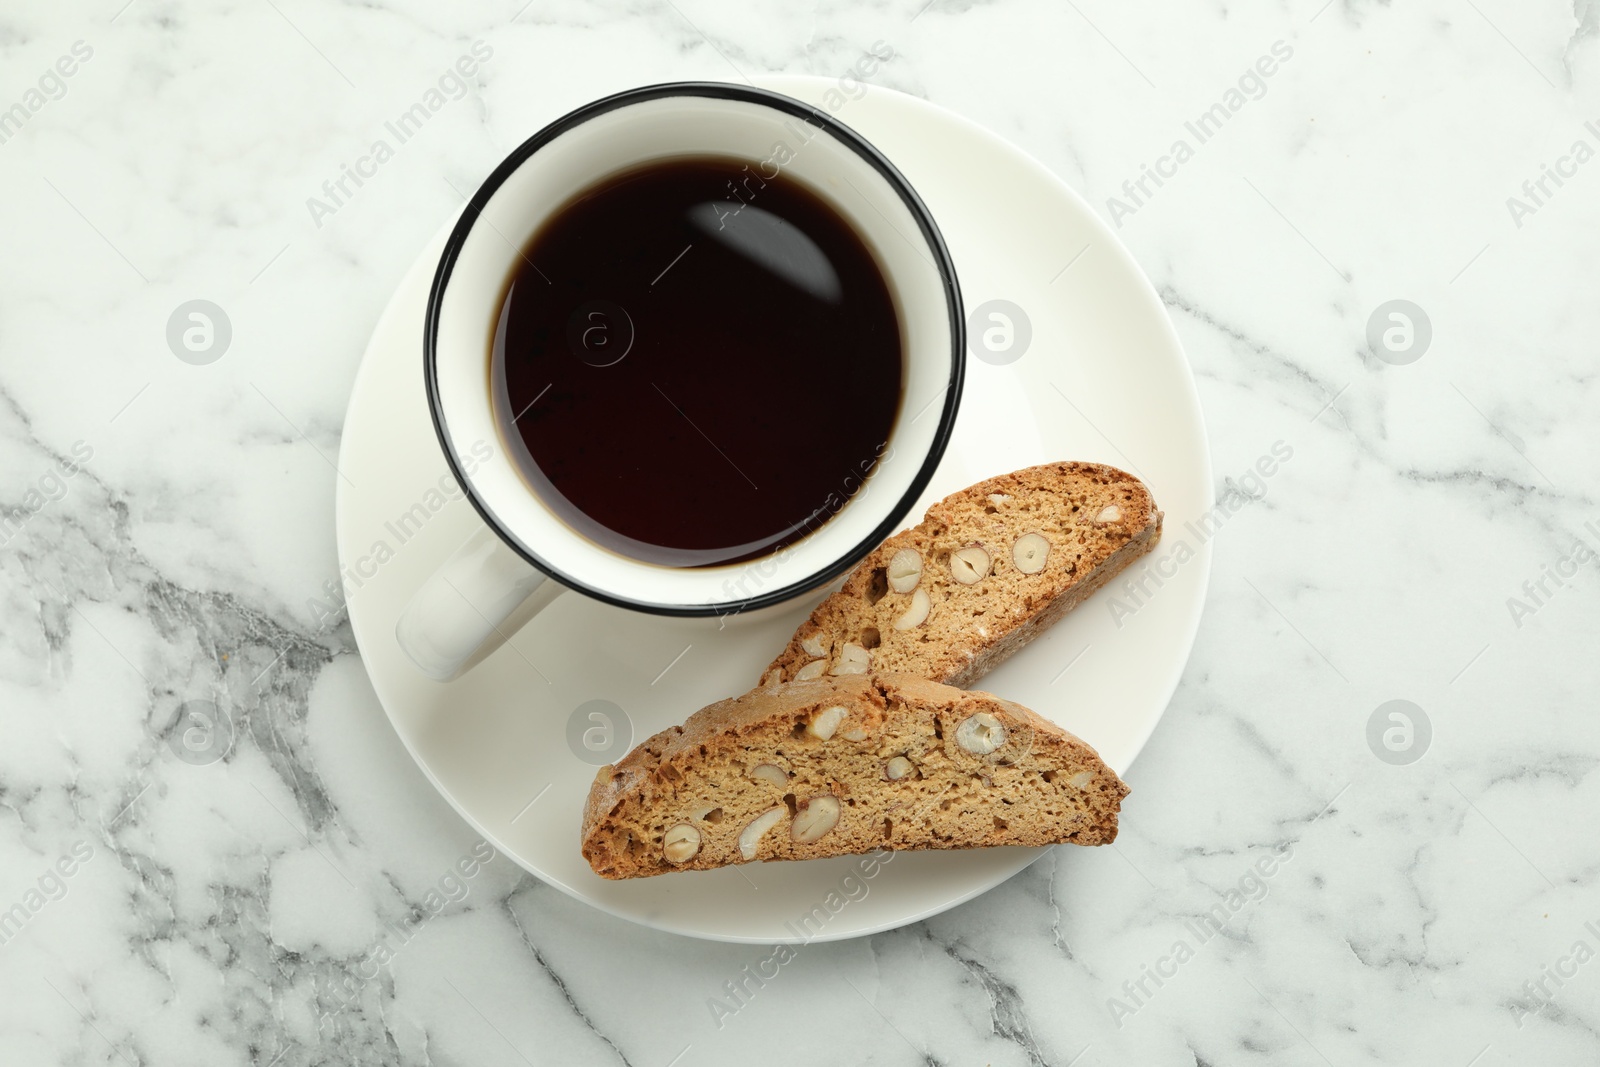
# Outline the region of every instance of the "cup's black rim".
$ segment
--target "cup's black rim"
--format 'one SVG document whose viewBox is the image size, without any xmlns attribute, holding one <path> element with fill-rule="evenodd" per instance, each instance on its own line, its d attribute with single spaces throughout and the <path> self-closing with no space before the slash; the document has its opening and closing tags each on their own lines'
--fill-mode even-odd
<svg viewBox="0 0 1600 1067">
<path fill-rule="evenodd" d="M 444 248 L 430 289 L 424 327 L 424 377 L 431 419 L 452 474 L 481 518 L 511 549 L 537 569 L 563 585 L 601 602 L 657 615 L 680 617 L 730 616 L 780 603 L 834 580 L 855 565 L 895 530 L 928 484 L 949 443 L 963 387 L 965 364 L 965 326 L 962 299 L 952 259 L 932 215 L 899 170 L 865 138 L 824 112 L 785 95 L 748 86 L 711 82 L 678 82 L 649 85 L 617 93 L 578 108 L 529 137 L 494 170 L 467 203 Z M 443 297 L 460 253 L 481 211 L 512 173 L 546 144 L 586 121 L 628 105 L 678 96 L 694 96 L 754 103 L 787 113 L 829 134 L 856 153 L 889 183 L 913 216 L 933 256 L 945 289 L 951 344 L 951 368 L 939 420 L 928 454 L 905 492 L 878 528 L 831 564 L 799 581 L 759 594 L 719 603 L 686 605 L 637 600 L 584 583 L 556 568 L 523 543 L 479 496 L 459 462 L 443 412 L 437 384 L 438 329 Z"/>
</svg>

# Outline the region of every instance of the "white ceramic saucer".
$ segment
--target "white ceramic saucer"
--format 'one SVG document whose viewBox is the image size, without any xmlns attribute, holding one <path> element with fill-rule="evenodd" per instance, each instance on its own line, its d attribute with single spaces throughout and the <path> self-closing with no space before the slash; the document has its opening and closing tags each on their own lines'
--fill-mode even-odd
<svg viewBox="0 0 1600 1067">
<path fill-rule="evenodd" d="M 747 690 L 822 592 L 754 621 L 679 620 L 632 613 L 567 592 L 481 666 L 454 683 L 434 684 L 415 671 L 394 642 L 395 619 L 415 589 L 479 523 L 467 501 L 438 492 L 446 471 L 424 401 L 421 347 L 424 306 L 446 226 L 408 272 L 374 332 L 354 386 L 341 446 L 337 533 L 341 565 L 362 584 L 349 598 L 351 623 L 374 688 L 405 745 L 440 792 L 494 846 L 543 880 L 603 910 L 660 929 L 713 939 L 760 943 L 853 937 L 912 922 L 964 902 L 1027 866 L 1042 850 L 1010 848 L 900 854 L 871 877 L 868 893 L 840 891 L 855 859 L 766 864 L 610 883 L 592 874 L 577 848 L 581 808 L 599 761 L 578 739 L 620 756 L 627 747 L 713 701 Z M 1037 162 L 969 121 L 909 96 L 874 88 L 830 111 L 876 144 L 905 174 L 936 217 L 955 261 L 969 317 L 996 299 L 1023 309 L 1031 335 L 1021 356 L 1006 364 L 972 357 L 954 440 L 913 518 L 935 499 L 984 477 L 1053 459 L 1095 459 L 1143 476 L 1166 515 L 1166 537 L 1148 565 L 1164 561 L 1137 597 L 1106 588 L 980 684 L 1026 705 L 1085 738 L 1120 772 L 1126 771 L 1156 725 L 1180 677 L 1198 626 L 1210 565 L 1210 549 L 1184 528 L 1212 505 L 1208 450 L 1191 371 L 1159 299 L 1130 256 L 1085 202 Z M 828 110 L 833 79 L 773 78 L 761 84 Z M 974 344 L 1000 321 L 968 321 Z M 1173 554 L 1181 540 L 1195 553 L 1179 564 Z"/>
</svg>

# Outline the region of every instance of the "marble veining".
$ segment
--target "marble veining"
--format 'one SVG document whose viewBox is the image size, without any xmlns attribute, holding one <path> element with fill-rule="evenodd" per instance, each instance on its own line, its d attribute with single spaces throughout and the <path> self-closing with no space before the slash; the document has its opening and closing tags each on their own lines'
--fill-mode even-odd
<svg viewBox="0 0 1600 1067">
<path fill-rule="evenodd" d="M 771 4 L 511 2 L 318 4 L 303 0 L 116 0 L 96 5 L 10 4 L 0 23 L 0 793 L 0 1062 L 8 1064 L 743 1064 L 753 1062 L 924 1064 L 1588 1064 L 1600 1059 L 1600 726 L 1595 717 L 1600 481 L 1593 466 L 1600 308 L 1591 291 L 1600 168 L 1565 164 L 1600 116 L 1600 3 L 1341 0 L 1142 8 L 1102 0 Z M 410 259 L 479 179 L 529 131 L 583 101 L 643 81 L 806 73 L 837 77 L 879 40 L 894 52 L 871 81 L 942 105 L 1000 132 L 1056 171 L 1112 224 L 1164 299 L 1198 375 L 1221 496 L 1241 503 L 1221 530 L 1205 621 L 1182 687 L 1135 768 L 1119 842 L 1099 850 L 1058 849 L 985 896 L 929 920 L 857 941 L 800 946 L 767 978 L 755 948 L 688 941 L 607 918 L 527 876 L 479 841 L 427 784 L 386 725 L 341 616 L 309 607 L 337 574 L 331 523 L 341 418 L 367 334 Z M 233 333 L 219 359 L 178 359 L 167 329 L 176 309 L 201 298 L 223 309 Z M 1129 212 L 1116 207 L 1194 118 L 1240 86 L 1242 103 Z M 1421 309 L 1432 335 L 1420 358 L 1373 348 L 1395 299 Z M 1259 91 L 1238 79 L 1279 42 L 1293 49 Z M 1246 475 L 1281 440 L 1295 457 L 1267 480 Z M 418 103 L 428 112 L 397 136 L 388 126 Z"/>
</svg>

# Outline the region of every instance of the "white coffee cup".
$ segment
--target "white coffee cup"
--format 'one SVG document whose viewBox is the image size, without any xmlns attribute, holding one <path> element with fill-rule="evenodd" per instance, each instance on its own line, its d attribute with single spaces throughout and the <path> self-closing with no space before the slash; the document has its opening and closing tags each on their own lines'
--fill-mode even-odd
<svg viewBox="0 0 1600 1067">
<path fill-rule="evenodd" d="M 871 144 L 824 112 L 779 94 L 730 83 L 675 83 L 634 89 L 589 104 L 553 123 L 521 145 L 491 174 L 466 207 L 445 248 L 431 290 L 424 335 L 426 385 L 433 419 L 446 460 L 485 523 L 417 590 L 395 629 L 399 644 L 425 676 L 447 682 L 479 663 L 565 588 L 626 608 L 673 616 L 728 616 L 779 604 L 839 577 L 897 528 L 928 483 L 948 441 L 960 398 L 964 367 L 963 310 L 953 265 L 932 217 L 901 174 Z M 512 459 L 490 383 L 489 352 L 505 286 L 529 240 L 574 194 L 618 172 L 657 159 L 706 154 L 744 158 L 770 178 L 774 166 L 818 195 L 850 222 L 877 260 L 899 314 L 904 362 L 902 400 L 886 447 L 840 510 L 803 538 L 764 558 L 723 566 L 669 567 L 628 558 L 590 541 L 564 523 L 529 486 Z M 465 469 L 458 459 L 477 441 L 500 443 L 488 460 Z M 804 461 L 805 421 L 795 418 L 796 460 Z"/>
</svg>

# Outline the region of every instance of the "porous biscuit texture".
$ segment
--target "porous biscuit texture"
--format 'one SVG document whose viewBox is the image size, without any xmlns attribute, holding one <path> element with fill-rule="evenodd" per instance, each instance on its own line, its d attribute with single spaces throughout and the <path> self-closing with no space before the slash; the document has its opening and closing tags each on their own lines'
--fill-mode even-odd
<svg viewBox="0 0 1600 1067">
<path fill-rule="evenodd" d="M 615 880 L 762 860 L 807 859 L 891 849 L 950 849 L 1000 845 L 1101 844 L 1116 838 L 1118 812 L 1127 787 L 1089 745 L 1016 703 L 907 675 L 869 672 L 767 686 L 708 707 L 640 744 L 616 765 L 601 768 L 590 790 L 582 826 L 582 853 L 598 875 Z"/>
<path fill-rule="evenodd" d="M 840 591 L 824 600 L 761 675 L 763 684 L 881 671 L 914 675 L 965 688 L 996 667 L 1157 543 L 1163 517 L 1142 481 L 1112 466 L 1060 461 L 995 477 L 948 496 L 928 509 L 923 522 L 888 539 L 850 574 Z"/>
</svg>

